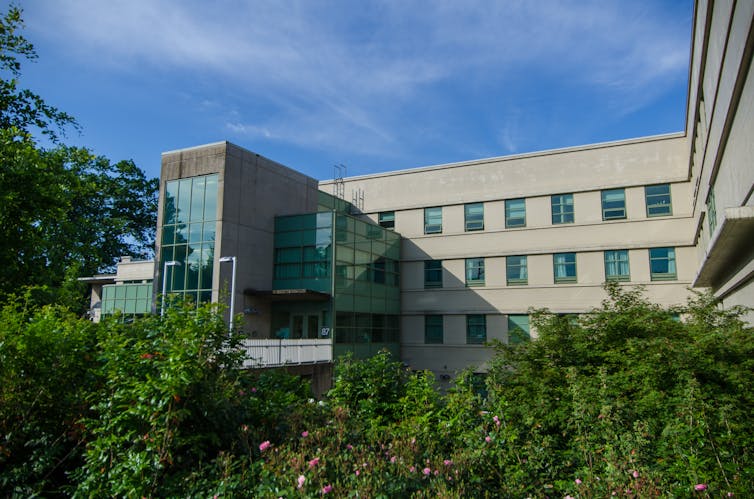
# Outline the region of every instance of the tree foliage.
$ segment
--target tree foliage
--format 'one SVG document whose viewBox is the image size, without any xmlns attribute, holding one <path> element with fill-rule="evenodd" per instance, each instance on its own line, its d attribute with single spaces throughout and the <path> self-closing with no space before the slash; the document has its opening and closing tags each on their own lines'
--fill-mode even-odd
<svg viewBox="0 0 754 499">
<path fill-rule="evenodd" d="M 83 290 L 74 286 L 75 278 L 111 268 L 121 255 L 150 257 L 155 240 L 157 179 L 149 179 L 132 161 L 112 162 L 85 149 L 60 145 L 48 150 L 39 147 L 31 134 L 36 131 L 46 134 L 55 142 L 66 127 L 78 127 L 72 117 L 46 104 L 42 98 L 32 92 L 18 88 L 22 59 L 36 60 L 34 48 L 18 31 L 22 26 L 20 9 L 12 6 L 0 21 L 0 137 L 0 204 L 3 208 L 0 212 L 0 296 L 17 292 L 25 286 L 34 286 L 49 290 L 47 302 L 62 299 L 60 291 L 67 281 L 69 299 L 80 301 Z"/>
<path fill-rule="evenodd" d="M 385 351 L 367 360 L 343 359 L 336 368 L 335 384 L 327 399 L 315 404 L 304 382 L 279 371 L 241 371 L 237 337 L 228 336 L 222 313 L 210 304 L 198 310 L 171 306 L 164 318 L 152 317 L 124 325 L 116 319 L 95 325 L 55 307 L 32 309 L 25 298 L 5 307 L 0 315 L 0 496 L 257 497 L 439 497 L 748 497 L 754 480 L 754 433 L 749 420 L 754 407 L 754 349 L 751 329 L 739 320 L 740 309 L 720 310 L 708 294 L 697 296 L 687 306 L 668 310 L 647 302 L 640 292 L 612 285 L 603 306 L 577 319 L 538 311 L 533 319 L 539 338 L 524 344 L 498 345 L 483 397 L 471 372 L 460 373 L 448 394 L 437 393 L 431 373 L 409 371 Z"/>
<path fill-rule="evenodd" d="M 5 130 L 13 128 L 27 132 L 35 129 L 46 135 L 54 142 L 58 141 L 60 133 L 64 132 L 67 126 L 78 130 L 78 125 L 73 117 L 46 103 L 43 98 L 28 89 L 20 89 L 18 84 L 21 73 L 21 59 L 32 61 L 37 60 L 37 55 L 32 44 L 18 32 L 23 26 L 21 9 L 15 6 L 10 6 L 7 13 L 0 18 L 0 73 L 2 77 L 0 81 L 0 127 Z"/>
</svg>

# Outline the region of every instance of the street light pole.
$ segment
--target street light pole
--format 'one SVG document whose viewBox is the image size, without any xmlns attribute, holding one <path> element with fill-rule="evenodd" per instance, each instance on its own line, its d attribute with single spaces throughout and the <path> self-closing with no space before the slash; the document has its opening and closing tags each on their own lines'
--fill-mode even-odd
<svg viewBox="0 0 754 499">
<path fill-rule="evenodd" d="M 225 256 L 218 259 L 220 263 L 228 262 L 232 262 L 232 274 L 231 287 L 230 306 L 230 310 L 229 331 L 233 331 L 234 319 L 234 306 L 235 302 L 236 280 L 236 268 L 237 260 L 235 256 Z"/>
<path fill-rule="evenodd" d="M 171 260 L 164 262 L 163 271 L 163 281 L 161 303 L 161 311 L 160 316 L 164 316 L 165 309 L 165 305 L 167 289 L 167 268 L 181 265 L 181 261 Z"/>
</svg>

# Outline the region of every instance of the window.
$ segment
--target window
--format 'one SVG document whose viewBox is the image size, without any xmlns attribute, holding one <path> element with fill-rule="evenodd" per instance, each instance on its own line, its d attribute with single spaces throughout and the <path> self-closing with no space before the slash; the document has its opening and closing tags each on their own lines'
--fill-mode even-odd
<svg viewBox="0 0 754 499">
<path fill-rule="evenodd" d="M 706 204 L 707 210 L 707 215 L 710 234 L 709 237 L 712 238 L 717 225 L 717 220 L 715 199 L 714 192 L 711 188 L 710 190 Z"/>
<path fill-rule="evenodd" d="M 662 280 L 675 280 L 677 276 L 676 271 L 675 252 L 674 248 L 653 248 L 649 250 L 650 266 L 651 280 L 655 281 Z"/>
<path fill-rule="evenodd" d="M 378 215 L 378 224 L 382 227 L 390 229 L 394 229 L 395 225 L 395 215 L 394 211 L 390 211 L 386 212 L 380 212 Z"/>
<path fill-rule="evenodd" d="M 645 196 L 647 217 L 651 217 L 672 215 L 672 209 L 670 188 L 670 184 L 660 184 L 662 185 L 645 186 Z"/>
<path fill-rule="evenodd" d="M 559 253 L 553 255 L 554 275 L 554 279 L 555 283 L 563 283 L 576 282 L 576 253 Z"/>
<path fill-rule="evenodd" d="M 605 279 L 609 281 L 629 281 L 630 277 L 629 262 L 627 250 L 604 251 Z"/>
<path fill-rule="evenodd" d="M 426 260 L 424 263 L 424 287 L 427 288 L 442 287 L 442 260 Z"/>
<path fill-rule="evenodd" d="M 484 269 L 484 258 L 470 258 L 466 260 L 466 286 L 479 286 L 484 285 L 485 280 Z"/>
<path fill-rule="evenodd" d="M 466 204 L 464 208 L 465 210 L 465 231 L 475 231 L 484 229 L 484 208 L 483 203 L 473 203 L 471 204 Z"/>
<path fill-rule="evenodd" d="M 484 344 L 487 338 L 486 327 L 486 315 L 466 315 L 467 329 L 467 344 Z"/>
<path fill-rule="evenodd" d="M 425 315 L 425 344 L 443 344 L 443 315 Z"/>
<path fill-rule="evenodd" d="M 508 316 L 508 343 L 520 343 L 524 341 L 528 341 L 530 338 L 529 315 L 520 315 L 512 314 Z"/>
<path fill-rule="evenodd" d="M 625 194 L 624 189 L 603 190 L 601 195 L 602 201 L 602 210 L 603 220 L 626 219 Z"/>
<path fill-rule="evenodd" d="M 573 194 L 562 194 L 560 195 L 555 195 L 551 196 L 551 204 L 552 224 L 565 224 L 574 222 L 574 215 Z"/>
<path fill-rule="evenodd" d="M 431 208 L 425 208 L 424 213 L 424 233 L 427 234 L 442 233 L 442 207 L 433 207 Z"/>
<path fill-rule="evenodd" d="M 524 285 L 528 283 L 527 256 L 508 256 L 506 259 L 506 277 L 508 285 Z"/>
<path fill-rule="evenodd" d="M 526 214 L 525 199 L 520 199 L 505 200 L 505 224 L 506 228 L 525 227 L 526 225 Z"/>
</svg>

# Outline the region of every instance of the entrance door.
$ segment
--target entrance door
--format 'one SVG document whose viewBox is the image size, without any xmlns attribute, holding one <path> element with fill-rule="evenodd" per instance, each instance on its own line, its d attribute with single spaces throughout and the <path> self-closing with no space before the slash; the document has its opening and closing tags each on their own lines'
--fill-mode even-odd
<svg viewBox="0 0 754 499">
<path fill-rule="evenodd" d="M 317 315 L 309 315 L 307 318 L 307 338 L 312 339 L 318 338 L 319 326 L 319 319 Z"/>
<path fill-rule="evenodd" d="M 319 317 L 315 314 L 312 315 L 308 314 L 296 314 L 291 316 L 291 338 L 296 339 L 314 339 L 318 338 L 319 326 Z"/>
</svg>

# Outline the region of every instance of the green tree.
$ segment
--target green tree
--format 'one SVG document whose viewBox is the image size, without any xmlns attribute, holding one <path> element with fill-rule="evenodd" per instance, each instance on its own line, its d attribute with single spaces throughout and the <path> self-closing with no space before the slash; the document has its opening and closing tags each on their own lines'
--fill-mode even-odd
<svg viewBox="0 0 754 499">
<path fill-rule="evenodd" d="M 0 20 L 0 120 L 0 204 L 4 208 L 0 212 L 0 297 L 16 293 L 25 286 L 34 286 L 45 292 L 37 293 L 37 299 L 44 302 L 58 301 L 66 297 L 71 305 L 81 306 L 82 289 L 74 285 L 77 277 L 112 268 L 120 255 L 150 257 L 154 243 L 158 181 L 149 178 L 131 161 L 112 162 L 85 149 L 59 145 L 49 150 L 39 148 L 31 133 L 38 131 L 49 136 L 55 142 L 67 126 L 78 127 L 70 116 L 46 104 L 42 98 L 32 92 L 18 88 L 22 59 L 33 60 L 37 57 L 33 47 L 18 31 L 23 25 L 19 8 L 12 7 Z"/>
<path fill-rule="evenodd" d="M 0 18 L 0 73 L 2 77 L 0 81 L 0 128 L 7 129 L 15 128 L 21 131 L 30 132 L 34 127 L 50 138 L 53 142 L 57 142 L 59 135 L 66 127 L 79 128 L 73 117 L 48 104 L 38 95 L 27 89 L 19 89 L 18 80 L 21 74 L 21 59 L 32 61 L 37 60 L 37 55 L 32 44 L 16 31 L 23 29 L 22 10 L 15 6 L 10 6 L 8 12 Z"/>
</svg>

